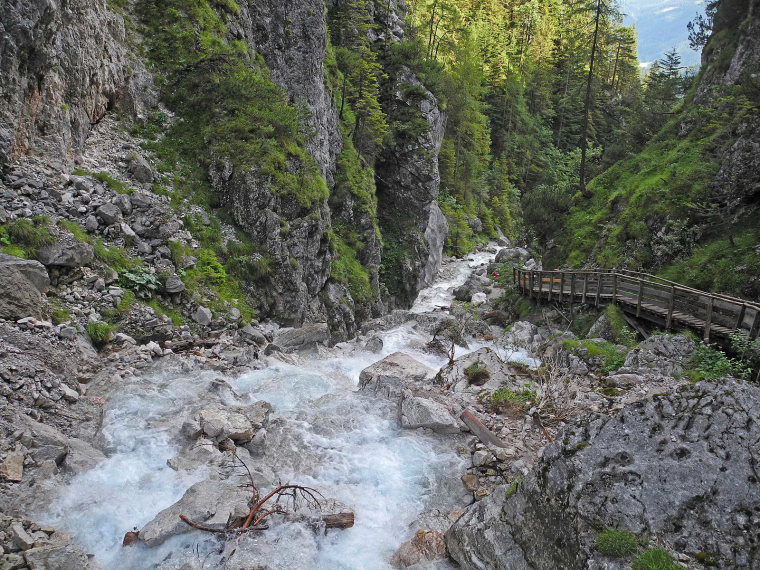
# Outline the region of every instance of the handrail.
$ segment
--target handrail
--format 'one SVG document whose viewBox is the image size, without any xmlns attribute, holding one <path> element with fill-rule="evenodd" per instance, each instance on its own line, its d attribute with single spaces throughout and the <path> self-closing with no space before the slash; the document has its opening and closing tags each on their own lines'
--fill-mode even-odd
<svg viewBox="0 0 760 570">
<path fill-rule="evenodd" d="M 580 300 L 581 304 L 593 303 L 597 306 L 611 301 L 640 318 L 663 324 L 668 329 L 676 325 L 703 331 L 706 341 L 714 331 L 725 338 L 737 330 L 754 340 L 760 333 L 760 303 L 716 293 L 706 292 L 646 273 L 622 269 L 550 270 L 522 269 L 514 268 L 513 281 L 523 294 L 551 300 L 569 299 L 571 311 L 574 303 Z M 580 292 L 576 286 L 578 276 L 582 277 Z M 544 288 L 544 280 L 548 280 L 548 288 Z M 638 292 L 630 290 L 637 285 Z"/>
</svg>

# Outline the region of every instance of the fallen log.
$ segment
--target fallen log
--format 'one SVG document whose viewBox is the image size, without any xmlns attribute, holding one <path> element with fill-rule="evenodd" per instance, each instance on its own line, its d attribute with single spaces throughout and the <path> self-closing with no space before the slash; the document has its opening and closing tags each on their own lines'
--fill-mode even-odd
<svg viewBox="0 0 760 570">
<path fill-rule="evenodd" d="M 464 410 L 460 416 L 460 418 L 477 437 L 485 444 L 489 444 L 504 448 L 509 447 L 490 430 L 469 410 Z"/>
<path fill-rule="evenodd" d="M 353 512 L 344 512 L 342 513 L 323 515 L 322 520 L 325 524 L 325 528 L 337 528 L 344 529 L 353 527 L 355 520 L 355 516 Z"/>
</svg>

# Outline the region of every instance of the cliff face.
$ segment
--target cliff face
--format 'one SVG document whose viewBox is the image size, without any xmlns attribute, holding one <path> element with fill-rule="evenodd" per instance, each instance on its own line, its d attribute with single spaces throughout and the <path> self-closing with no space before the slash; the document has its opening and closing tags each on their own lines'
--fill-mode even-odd
<svg viewBox="0 0 760 570">
<path fill-rule="evenodd" d="M 188 162 L 209 165 L 204 175 L 216 196 L 211 201 L 222 206 L 236 226 L 247 232 L 255 249 L 269 260 L 269 276 L 248 285 L 252 303 L 262 316 L 270 316 L 285 324 L 297 325 L 309 320 L 327 320 L 336 341 L 353 335 L 357 322 L 380 314 L 387 306 L 381 301 L 380 272 L 383 242 L 378 219 L 403 215 L 403 228 L 390 239 L 402 242 L 409 253 L 399 271 L 396 297 L 386 297 L 387 302 L 408 305 L 438 269 L 446 227 L 435 202 L 439 181 L 436 161 L 445 122 L 435 99 L 428 91 L 422 99 L 408 99 L 404 86 L 424 88 L 408 69 L 392 79 L 398 86 L 395 105 L 414 106 L 430 125 L 430 132 L 405 146 L 385 149 L 377 166 L 379 189 L 375 198 L 374 165 L 363 163 L 342 133 L 336 97 L 327 78 L 328 40 L 325 0 L 290 1 L 258 0 L 192 6 L 177 0 L 170 8 L 185 15 L 179 21 L 196 40 L 196 50 L 212 35 L 235 51 L 244 46 L 252 65 L 265 64 L 269 79 L 285 91 L 289 105 L 298 109 L 304 146 L 330 190 L 308 200 L 278 190 L 271 173 L 257 163 L 241 165 L 237 158 L 213 151 Z M 74 0 L 62 3 L 35 0 L 31 2 L 6 2 L 0 5 L 0 91 L 4 104 L 0 108 L 0 166 L 7 167 L 31 155 L 53 172 L 68 174 L 85 153 L 88 167 L 101 168 L 92 149 L 105 148 L 103 118 L 117 118 L 125 131 L 147 123 L 169 107 L 170 125 L 188 120 L 171 104 L 178 65 L 166 69 L 150 54 L 155 45 L 145 14 L 160 15 L 161 5 L 144 0 L 115 2 Z M 380 9 L 369 3 L 369 18 L 376 21 L 367 34 L 371 42 L 393 42 L 403 38 L 404 2 L 391 2 Z M 356 263 L 363 280 L 361 290 L 336 268 L 343 238 L 337 227 L 352 237 L 349 263 Z M 351 160 L 366 178 L 366 196 L 342 190 L 339 185 Z M 305 169 L 291 159 L 283 168 L 296 177 Z M 186 174 L 163 171 L 162 183 Z M 176 53 L 176 61 L 183 61 L 185 54 Z M 169 41 L 183 41 L 181 34 Z"/>
</svg>

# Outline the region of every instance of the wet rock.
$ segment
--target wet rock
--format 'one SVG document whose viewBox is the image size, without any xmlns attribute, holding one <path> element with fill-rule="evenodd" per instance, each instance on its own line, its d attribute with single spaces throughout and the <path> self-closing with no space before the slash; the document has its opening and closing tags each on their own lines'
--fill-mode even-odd
<svg viewBox="0 0 760 570">
<path fill-rule="evenodd" d="M 192 530 L 190 526 L 180 520 L 178 515 L 184 515 L 197 522 L 211 524 L 227 524 L 230 515 L 242 516 L 247 512 L 245 508 L 250 498 L 250 491 L 235 485 L 219 481 L 202 481 L 191 486 L 177 503 L 162 511 L 140 530 L 140 540 L 150 546 L 156 546 L 161 544 L 169 538 Z"/>
<path fill-rule="evenodd" d="M 395 352 L 366 368 L 360 373 L 359 384 L 362 391 L 377 393 L 388 399 L 401 399 L 404 387 L 411 382 L 420 382 L 429 381 L 435 376 L 435 371 L 410 356 L 400 352 Z"/>
<path fill-rule="evenodd" d="M 192 313 L 192 319 L 197 323 L 203 326 L 209 326 L 212 321 L 212 314 L 211 310 L 206 307 L 202 306 L 198 306 L 196 310 Z"/>
<path fill-rule="evenodd" d="M 437 381 L 445 385 L 450 385 L 453 392 L 479 392 L 483 390 L 494 391 L 510 380 L 509 371 L 509 365 L 505 362 L 490 348 L 483 348 L 454 360 L 454 364 L 442 367 L 436 377 Z"/>
<path fill-rule="evenodd" d="M 85 551 L 77 545 L 69 543 L 70 544 L 43 546 L 31 549 L 24 552 L 24 557 L 30 570 L 86 570 L 90 568 L 89 559 Z"/>
<path fill-rule="evenodd" d="M 302 350 L 316 347 L 318 345 L 326 345 L 331 337 L 326 323 L 315 323 L 299 328 L 285 329 L 281 329 L 277 334 L 274 342 L 279 346 L 286 351 L 298 350 Z"/>
<path fill-rule="evenodd" d="M 400 414 L 401 426 L 407 429 L 426 428 L 441 434 L 452 434 L 460 432 L 459 424 L 443 404 L 429 399 L 414 396 L 409 392 L 405 392 L 401 405 Z"/>
<path fill-rule="evenodd" d="M 400 548 L 392 555 L 390 563 L 397 568 L 407 568 L 424 562 L 442 559 L 446 558 L 447 554 L 445 540 L 443 533 L 433 530 L 418 530 L 413 539 L 402 544 Z"/>
<path fill-rule="evenodd" d="M 364 347 L 367 351 L 374 353 L 378 353 L 382 351 L 384 343 L 381 337 L 375 335 L 369 338 L 366 343 Z"/>
<path fill-rule="evenodd" d="M 249 324 L 239 329 L 238 333 L 241 338 L 247 343 L 251 344 L 255 344 L 259 346 L 265 346 L 267 343 L 265 336 L 258 330 Z"/>
<path fill-rule="evenodd" d="M 220 442 L 228 438 L 236 442 L 246 442 L 251 440 L 254 434 L 253 426 L 246 416 L 241 414 L 224 409 L 204 409 L 199 414 L 199 422 L 201 429 L 208 437 Z"/>
</svg>

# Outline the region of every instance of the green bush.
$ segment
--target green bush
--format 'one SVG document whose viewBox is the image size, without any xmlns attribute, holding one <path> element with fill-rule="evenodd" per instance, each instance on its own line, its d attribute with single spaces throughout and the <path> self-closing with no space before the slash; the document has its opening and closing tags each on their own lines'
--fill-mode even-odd
<svg viewBox="0 0 760 570">
<path fill-rule="evenodd" d="M 146 300 L 152 298 L 161 286 L 159 279 L 149 267 L 142 265 L 130 271 L 125 271 L 120 275 L 119 284 L 123 287 L 133 292 L 138 298 Z"/>
<path fill-rule="evenodd" d="M 103 322 L 89 322 L 85 328 L 94 345 L 99 348 L 108 343 L 112 338 L 116 330 L 114 325 Z"/>
<path fill-rule="evenodd" d="M 751 367 L 745 362 L 727 356 L 724 352 L 701 344 L 697 344 L 694 354 L 687 365 L 688 367 L 684 374 L 690 379 L 695 382 L 705 380 L 713 380 L 723 378 L 730 376 L 741 379 L 746 379 L 750 377 L 751 371 Z"/>
<path fill-rule="evenodd" d="M 463 371 L 468 380 L 469 384 L 479 386 L 485 384 L 491 377 L 490 372 L 478 361 L 469 366 Z"/>
<path fill-rule="evenodd" d="M 355 250 L 345 242 L 343 238 L 333 232 L 331 241 L 333 252 L 333 257 L 331 265 L 331 276 L 338 281 L 346 286 L 354 300 L 358 302 L 367 302 L 373 298 L 373 292 L 368 273 L 366 269 L 359 261 Z"/>
<path fill-rule="evenodd" d="M 595 545 L 597 550 L 606 556 L 615 557 L 623 557 L 634 553 L 638 547 L 638 543 L 636 535 L 630 531 L 611 529 L 606 529 L 599 534 L 596 538 Z"/>
<path fill-rule="evenodd" d="M 683 570 L 684 567 L 674 562 L 671 555 L 665 550 L 661 548 L 651 548 L 640 555 L 633 561 L 632 570 Z"/>
<path fill-rule="evenodd" d="M 39 248 L 45 245 L 49 245 L 55 242 L 55 237 L 51 234 L 46 217 L 36 217 L 31 219 L 22 218 L 0 226 L 0 244 L 4 252 L 19 257 L 30 258 L 35 256 Z"/>
<path fill-rule="evenodd" d="M 491 395 L 489 404 L 491 409 L 498 413 L 511 409 L 518 410 L 524 410 L 528 408 L 529 403 L 535 403 L 538 397 L 536 393 L 528 383 L 519 391 L 515 391 L 509 388 L 501 388 L 497 390 Z"/>
<path fill-rule="evenodd" d="M 627 351 L 612 343 L 604 341 L 585 340 L 567 339 L 562 342 L 563 348 L 587 360 L 600 358 L 602 362 L 602 368 L 603 372 L 608 373 L 620 368 L 624 363 L 627 355 Z"/>
</svg>

